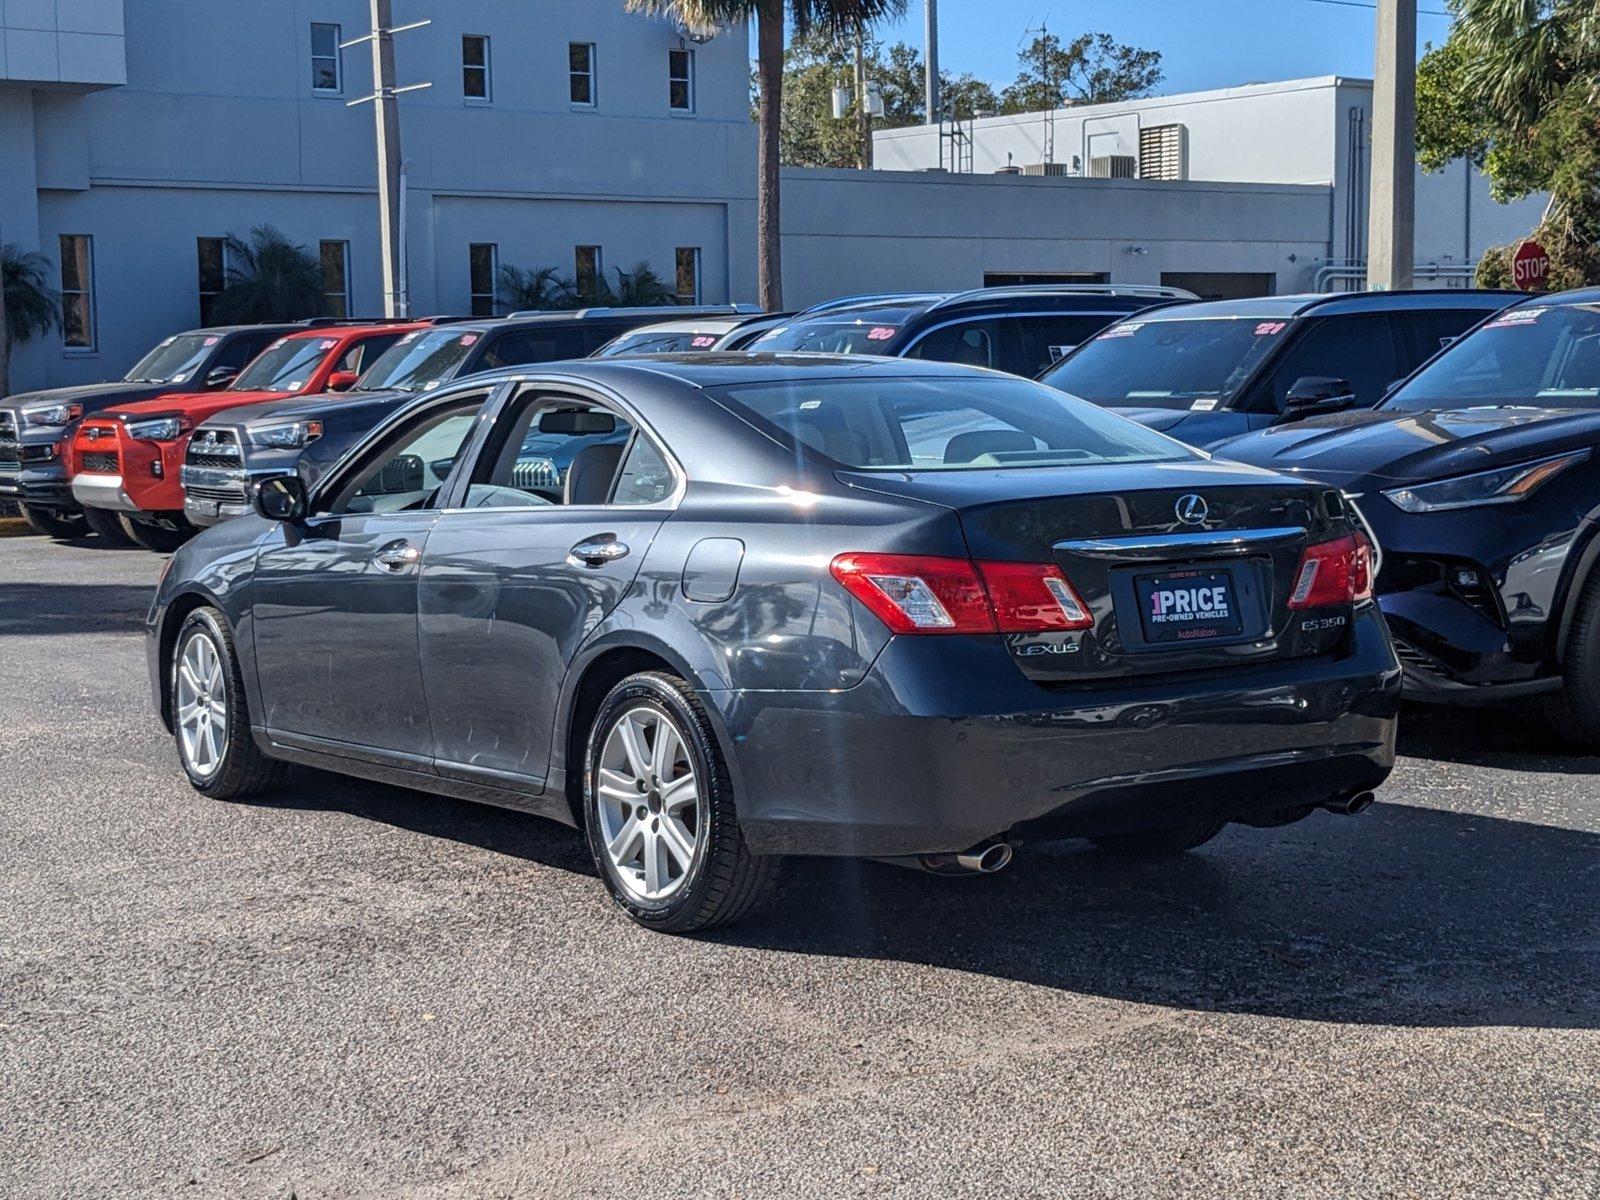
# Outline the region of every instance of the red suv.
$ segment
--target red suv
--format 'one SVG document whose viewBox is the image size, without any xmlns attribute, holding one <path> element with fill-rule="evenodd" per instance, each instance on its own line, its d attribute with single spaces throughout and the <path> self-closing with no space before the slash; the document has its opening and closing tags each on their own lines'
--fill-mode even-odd
<svg viewBox="0 0 1600 1200">
<path fill-rule="evenodd" d="M 227 389 L 210 393 L 174 394 L 106 409 L 82 421 L 65 457 L 73 495 L 81 506 L 115 515 L 130 538 L 151 550 L 173 550 L 195 531 L 184 517 L 181 469 L 192 430 L 211 415 L 241 406 L 351 388 L 363 368 L 406 333 L 430 325 L 424 321 L 405 323 L 324 325 L 278 338 L 257 356 Z"/>
</svg>

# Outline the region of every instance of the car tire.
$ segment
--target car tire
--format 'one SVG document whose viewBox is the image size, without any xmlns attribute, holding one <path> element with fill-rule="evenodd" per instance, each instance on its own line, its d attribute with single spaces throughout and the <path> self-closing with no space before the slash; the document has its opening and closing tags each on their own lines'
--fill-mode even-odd
<svg viewBox="0 0 1600 1200">
<path fill-rule="evenodd" d="M 193 788 L 208 796 L 224 800 L 239 800 L 270 791 L 280 783 L 286 766 L 261 753 L 252 735 L 245 689 L 232 636 L 217 610 L 201 606 L 186 617 L 174 642 L 169 672 L 173 735 L 181 764 Z"/>
<path fill-rule="evenodd" d="M 109 544 L 126 547 L 130 541 L 125 533 L 116 513 L 89 507 L 84 507 L 83 512 L 85 523 L 89 530 Z"/>
<path fill-rule="evenodd" d="M 656 931 L 680 935 L 741 920 L 771 898 L 778 884 L 783 860 L 750 853 L 739 826 L 727 763 L 702 702 L 681 678 L 655 671 L 632 675 L 618 683 L 602 701 L 590 728 L 584 760 L 584 825 L 597 868 L 614 901 L 634 922 Z"/>
<path fill-rule="evenodd" d="M 1164 857 L 1176 855 L 1196 848 L 1211 840 L 1221 832 L 1227 822 L 1211 818 L 1198 818 L 1179 826 L 1092 838 L 1093 844 L 1105 851 L 1129 857 Z"/>
<path fill-rule="evenodd" d="M 170 529 L 164 526 L 131 518 L 119 513 L 118 519 L 125 536 L 144 549 L 159 553 L 170 553 L 175 551 L 194 536 L 197 529 L 185 521 L 176 529 Z"/>
<path fill-rule="evenodd" d="M 1543 708 L 1550 725 L 1558 737 L 1572 749 L 1592 753 L 1600 749 L 1600 572 L 1590 576 L 1579 597 L 1562 664 L 1563 684 L 1560 691 L 1546 698 Z"/>
<path fill-rule="evenodd" d="M 53 510 L 26 504 L 19 504 L 20 513 L 29 527 L 38 533 L 51 538 L 64 540 L 80 538 L 88 533 L 88 527 L 82 512 L 63 515 Z"/>
</svg>

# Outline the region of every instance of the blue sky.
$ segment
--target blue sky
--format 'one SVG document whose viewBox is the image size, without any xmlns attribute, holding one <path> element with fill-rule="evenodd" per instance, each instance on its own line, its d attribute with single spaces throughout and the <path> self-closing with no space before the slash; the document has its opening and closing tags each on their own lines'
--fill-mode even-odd
<svg viewBox="0 0 1600 1200">
<path fill-rule="evenodd" d="M 1015 77 L 1017 51 L 1025 30 L 1047 20 L 1050 31 L 1066 37 L 1090 30 L 1110 33 L 1118 40 L 1162 52 L 1166 79 L 1158 91 L 1173 92 L 1320 75 L 1371 77 L 1375 13 L 1369 8 L 1303 0 L 983 0 L 939 0 L 941 69 L 957 73 L 968 71 L 1002 85 Z M 1418 43 L 1442 41 L 1448 32 L 1449 19 L 1428 12 L 1444 12 L 1445 0 L 1419 0 Z M 908 17 L 881 30 L 886 41 L 906 40 L 921 46 L 923 0 L 908 0 Z"/>
</svg>

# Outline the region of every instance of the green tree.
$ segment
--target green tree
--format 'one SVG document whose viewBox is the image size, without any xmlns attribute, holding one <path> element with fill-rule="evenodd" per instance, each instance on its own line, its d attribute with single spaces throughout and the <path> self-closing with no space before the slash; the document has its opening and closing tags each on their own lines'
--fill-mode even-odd
<svg viewBox="0 0 1600 1200">
<path fill-rule="evenodd" d="M 1486 172 L 1494 198 L 1504 202 L 1547 191 L 1551 199 L 1535 235 L 1552 257 L 1551 288 L 1600 283 L 1600 24 L 1600 11 L 1592 0 L 1450 0 L 1457 20 L 1443 45 L 1428 48 L 1418 69 L 1418 153 L 1423 169 L 1436 170 L 1463 155 Z M 1479 264 L 1479 282 L 1488 285 L 1509 281 L 1511 247 L 1493 247 Z"/>
<path fill-rule="evenodd" d="M 885 109 L 882 126 L 892 128 L 922 124 L 925 120 L 926 68 L 919 49 L 906 43 L 898 43 L 889 48 L 875 75 L 882 87 Z M 940 70 L 941 103 L 947 111 L 963 118 L 1000 111 L 999 98 L 990 84 L 969 73 L 956 75 Z"/>
<path fill-rule="evenodd" d="M 50 263 L 42 254 L 24 251 L 15 244 L 0 244 L 0 351 L 0 397 L 10 394 L 9 370 L 13 346 L 61 327 L 60 295 L 49 285 Z"/>
<path fill-rule="evenodd" d="M 496 305 L 503 312 L 571 309 L 577 304 L 577 286 L 571 278 L 562 276 L 554 266 L 527 269 L 503 263 L 498 269 L 496 283 Z"/>
<path fill-rule="evenodd" d="M 298 320 L 324 314 L 326 304 L 320 263 L 316 256 L 272 226 L 263 224 L 252 229 L 247 241 L 231 234 L 226 238 L 226 268 L 223 289 L 214 302 L 212 319 L 219 324 L 240 324 Z"/>
<path fill-rule="evenodd" d="M 803 37 L 794 37 L 786 49 L 780 134 L 780 158 L 784 166 L 853 168 L 861 165 L 854 117 L 835 119 L 832 113 L 832 89 L 838 86 L 853 87 L 854 60 L 853 39 L 836 37 L 830 30 L 817 29 Z M 877 47 L 875 42 L 867 43 L 868 75 L 872 77 Z"/>
<path fill-rule="evenodd" d="M 756 23 L 758 108 L 758 177 L 757 202 L 759 299 L 763 307 L 774 312 L 782 308 L 780 195 L 781 125 L 783 102 L 785 23 L 786 16 L 797 37 L 805 37 L 814 29 L 827 29 L 839 36 L 904 12 L 905 0 L 627 0 L 627 9 L 670 17 L 691 32 L 708 33 L 753 19 Z"/>
<path fill-rule="evenodd" d="M 1003 113 L 1038 112 L 1072 105 L 1116 102 L 1148 95 L 1164 78 L 1160 52 L 1121 44 L 1105 33 L 1085 33 L 1064 44 L 1055 34 L 1041 33 L 1019 55 L 1020 72 L 1016 80 L 999 97 Z"/>
</svg>

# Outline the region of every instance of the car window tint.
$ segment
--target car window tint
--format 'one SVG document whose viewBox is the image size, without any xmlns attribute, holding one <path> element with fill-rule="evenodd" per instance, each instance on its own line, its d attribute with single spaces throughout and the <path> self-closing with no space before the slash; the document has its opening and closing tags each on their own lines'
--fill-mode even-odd
<svg viewBox="0 0 1600 1200">
<path fill-rule="evenodd" d="M 1495 405 L 1592 408 L 1600 405 L 1600 306 L 1583 304 L 1553 306 L 1532 302 L 1503 311 L 1463 340 L 1458 341 L 1383 403 L 1384 410 L 1415 411 Z"/>
<path fill-rule="evenodd" d="M 342 356 L 335 369 L 339 371 L 355 372 L 359 373 L 365 365 L 373 362 L 399 340 L 400 334 L 394 333 L 365 339 L 350 346 Z"/>
<path fill-rule="evenodd" d="M 244 366 L 272 339 L 268 337 L 241 335 L 229 339 L 220 347 L 212 364 L 212 369 L 219 367 L 229 367 L 237 370 Z"/>
<path fill-rule="evenodd" d="M 670 468 L 661 452 L 648 437 L 637 436 L 623 458 L 611 503 L 622 505 L 658 503 L 667 499 L 673 491 L 674 482 Z"/>
<path fill-rule="evenodd" d="M 906 357 L 984 367 L 997 368 L 1001 366 L 1002 323 L 994 319 L 958 323 L 934 330 L 920 338 L 906 352 Z"/>
<path fill-rule="evenodd" d="M 499 336 L 484 352 L 483 363 L 486 368 L 583 357 L 587 352 L 581 330 L 574 325 L 554 325 L 510 331 Z"/>
<path fill-rule="evenodd" d="M 480 393 L 469 401 L 432 413 L 385 439 L 339 493 L 328 510 L 334 514 L 381 513 L 437 507 L 438 493 L 466 442 L 486 394 Z"/>
<path fill-rule="evenodd" d="M 1016 332 L 1016 351 L 1021 359 L 1009 365 L 1014 372 L 1031 378 L 1062 358 L 1079 344 L 1090 339 L 1119 315 L 1115 313 L 1099 314 L 1057 314 L 1019 317 L 1012 320 L 1011 326 Z"/>
<path fill-rule="evenodd" d="M 1480 310 L 1439 310 L 1399 313 L 1393 314 L 1393 318 L 1405 337 L 1406 361 L 1402 364 L 1407 373 L 1468 331 L 1487 315 Z"/>
<path fill-rule="evenodd" d="M 1288 390 L 1300 379 L 1319 376 L 1347 380 L 1351 385 L 1357 407 L 1375 406 L 1391 382 L 1404 373 L 1396 357 L 1387 314 L 1361 314 L 1317 319 L 1274 367 L 1264 388 L 1252 398 L 1252 410 L 1282 412 Z"/>
<path fill-rule="evenodd" d="M 633 430 L 628 421 L 600 406 L 567 397 L 542 396 L 531 390 L 509 407 L 475 468 L 464 504 L 467 508 L 543 505 L 594 505 L 607 503 Z"/>
</svg>

